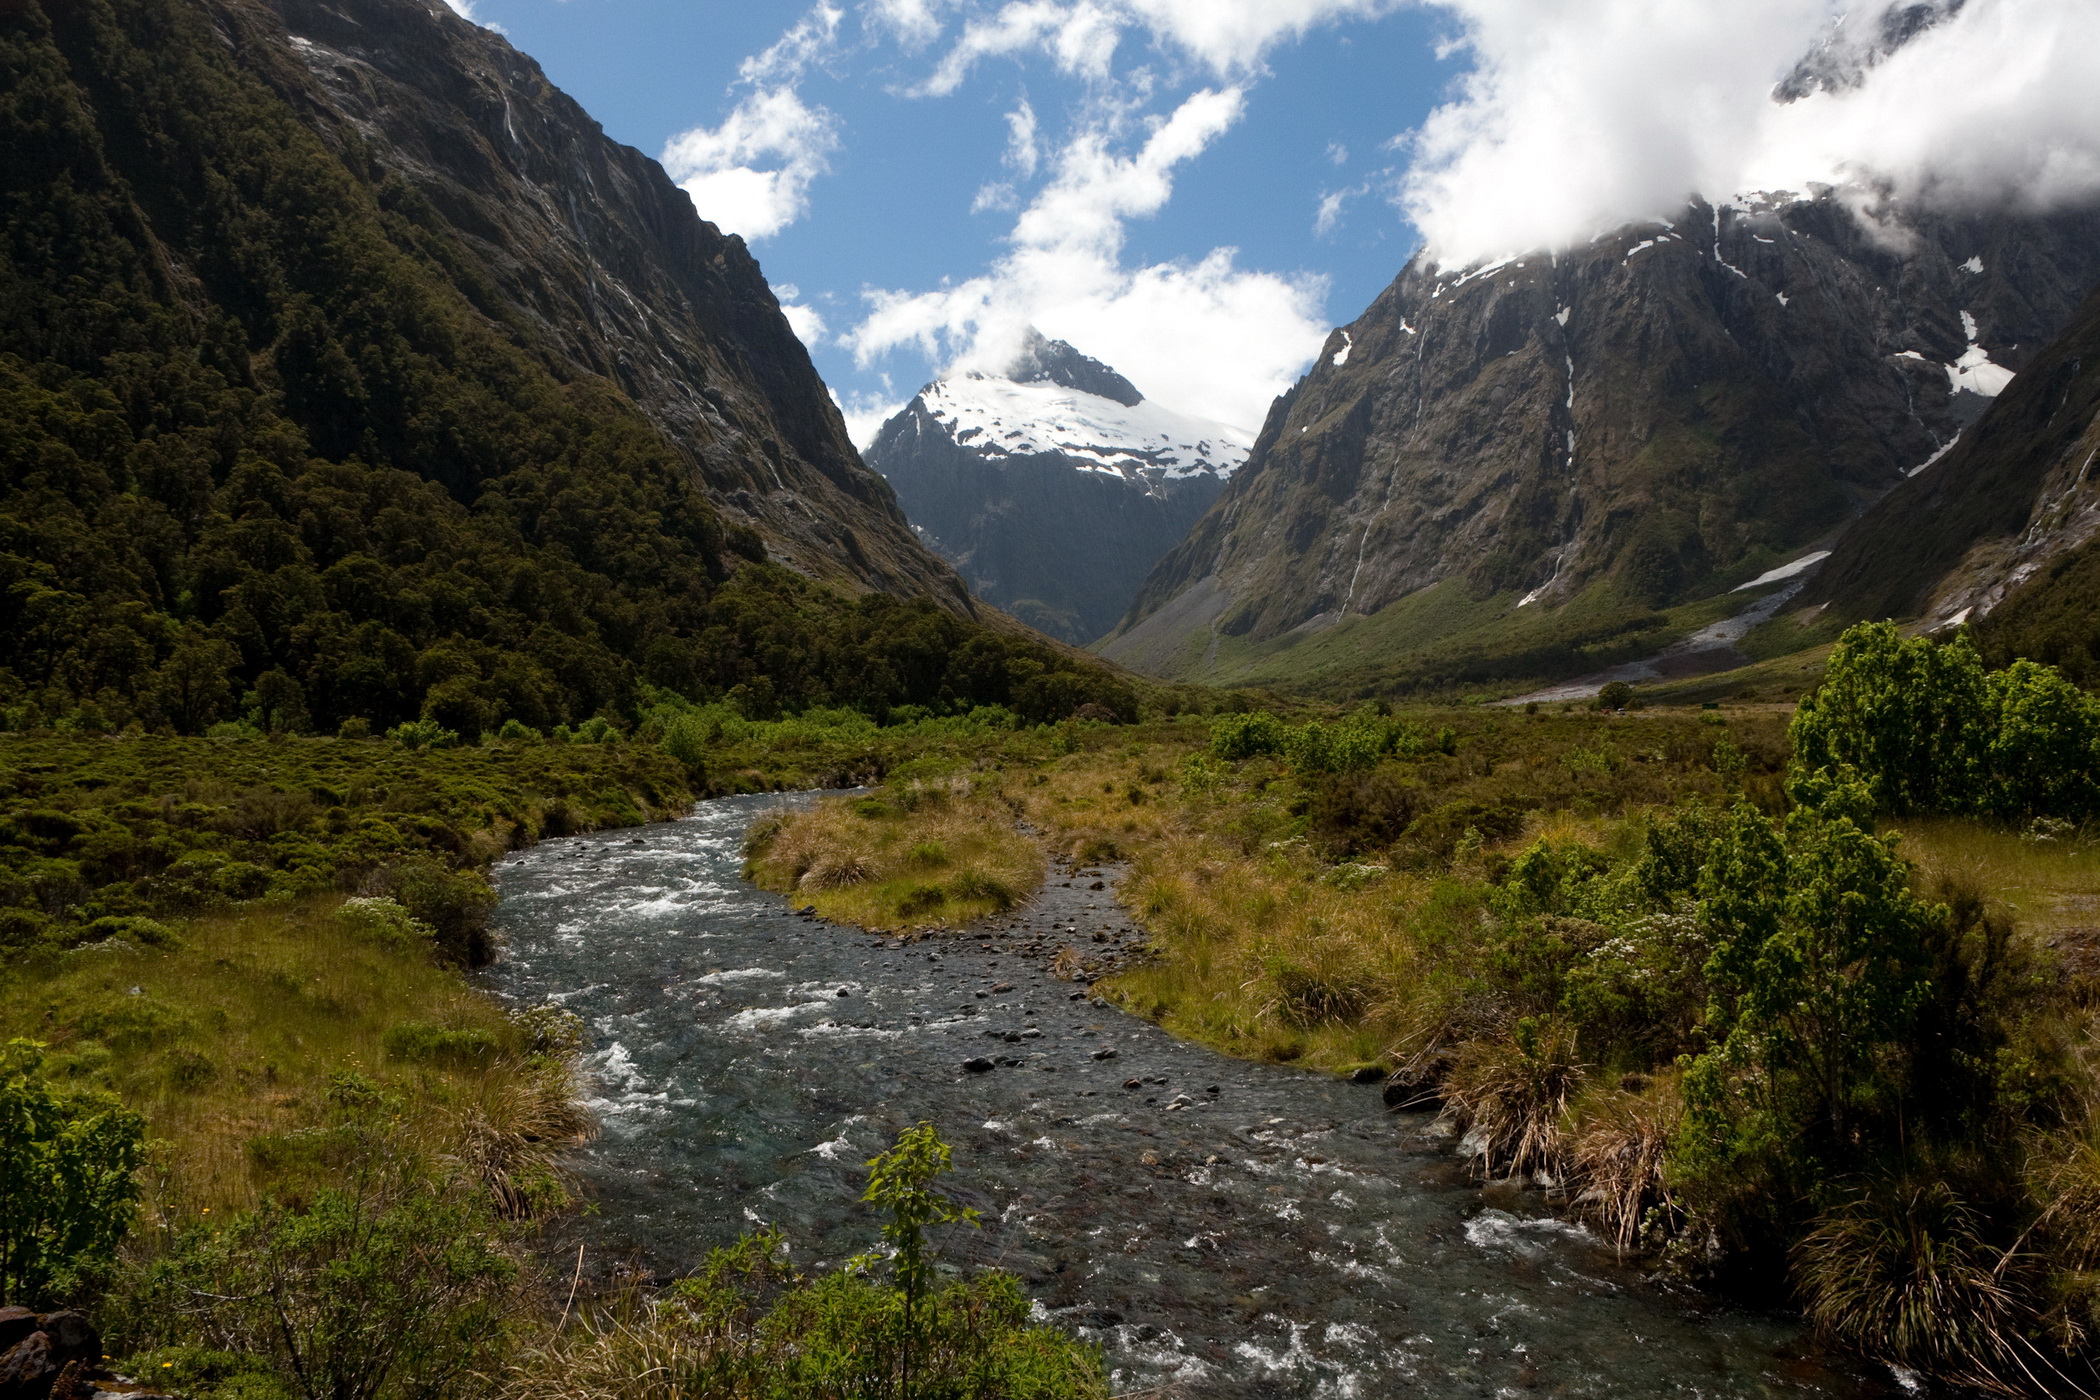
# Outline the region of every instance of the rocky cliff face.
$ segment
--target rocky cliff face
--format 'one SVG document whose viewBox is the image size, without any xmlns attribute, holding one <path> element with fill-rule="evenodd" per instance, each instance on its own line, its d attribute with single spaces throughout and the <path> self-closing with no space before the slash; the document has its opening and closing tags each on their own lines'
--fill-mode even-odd
<svg viewBox="0 0 2100 1400">
<path fill-rule="evenodd" d="M 607 138 L 595 121 L 500 36 L 465 22 L 436 0 L 208 0 L 225 41 L 314 125 L 336 151 L 400 179 L 409 216 L 438 222 L 478 257 L 457 274 L 485 315 L 529 329 L 532 338 L 620 386 L 686 458 L 728 520 L 755 529 L 773 557 L 808 575 L 851 588 L 928 595 L 957 612 L 971 609 L 960 580 L 915 540 L 885 483 L 859 460 L 839 414 L 742 240 L 705 222 L 656 162 Z"/>
<path fill-rule="evenodd" d="M 2100 484 L 2093 469 L 2100 454 L 2100 294 L 2088 300 L 2061 334 L 2038 353 L 1958 445 L 1902 482 L 1844 534 L 1799 602 L 1812 613 L 1827 611 L 1843 620 L 1922 617 L 1930 629 L 1982 622 L 2031 582 L 2042 589 L 2100 534 Z"/>
<path fill-rule="evenodd" d="M 1864 215 L 1829 193 L 1690 206 L 1676 222 L 1626 229 L 1579 250 L 1452 269 L 1417 258 L 1358 321 L 1335 332 L 1309 374 L 1274 407 L 1249 459 L 1213 509 L 1148 578 L 1106 654 L 1141 667 L 1182 672 L 1218 637 L 1279 645 L 1441 584 L 1463 588 L 1474 603 L 1500 598 L 1504 616 L 1574 602 L 1648 610 L 1727 589 L 1807 549 L 1946 448 L 2062 325 L 2100 272 L 2100 216 L 2087 212 L 2043 218 Z"/>
<path fill-rule="evenodd" d="M 1080 644 L 1101 636 L 1116 624 L 1152 565 L 1200 519 L 1244 457 L 1251 440 L 1236 429 L 1172 412 L 1151 402 L 1114 369 L 1032 332 L 1017 359 L 1003 374 L 961 376 L 929 384 L 881 428 L 866 457 L 889 480 L 910 520 L 934 549 L 957 566 L 979 597 L 1054 636 Z"/>
</svg>

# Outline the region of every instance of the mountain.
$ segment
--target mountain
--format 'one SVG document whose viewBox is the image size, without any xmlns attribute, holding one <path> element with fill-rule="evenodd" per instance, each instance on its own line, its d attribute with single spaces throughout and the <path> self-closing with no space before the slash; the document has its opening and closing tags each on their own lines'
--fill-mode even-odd
<svg viewBox="0 0 2100 1400">
<path fill-rule="evenodd" d="M 1918 617 L 1934 631 L 1969 622 L 1997 661 L 2020 655 L 2064 666 L 2083 679 L 2100 679 L 2100 490 L 2093 471 L 2100 452 L 2100 293 L 2094 294 L 2055 340 L 2043 348 L 1956 446 L 1894 488 L 1843 535 L 1798 603 L 1803 622 Z"/>
<path fill-rule="evenodd" d="M 1576 673 L 1631 656 L 1714 619 L 1709 599 L 1804 554 L 1953 441 L 2064 323 L 2100 273 L 2100 215 L 1932 214 L 1863 205 L 1843 191 L 1692 203 L 1677 220 L 1627 228 L 1574 250 L 1446 268 L 1419 254 L 1357 322 L 1336 331 L 1308 374 L 1274 406 L 1246 464 L 1207 515 L 1149 576 L 1104 654 L 1162 675 L 1366 691 Z"/>
<path fill-rule="evenodd" d="M 1055 636 L 1084 644 L 1114 627 L 1152 565 L 1188 532 L 1245 457 L 1252 438 L 1238 429 L 1176 413 L 1152 402 L 1113 369 L 1031 329 L 1014 362 L 1000 375 L 973 373 L 931 382 L 881 427 L 865 459 L 888 479 L 909 519 L 931 546 L 959 569 L 979 597 Z"/>
<path fill-rule="evenodd" d="M 472 256 L 496 315 L 528 326 L 575 367 L 616 383 L 692 467 L 727 520 L 757 529 L 772 556 L 812 578 L 936 597 L 953 609 L 969 606 L 952 574 L 916 545 L 885 484 L 861 464 L 834 405 L 742 240 L 694 216 L 691 201 L 653 160 L 606 137 L 597 123 L 500 35 L 457 18 L 443 4 L 344 0 L 279 0 L 229 28 L 244 60 L 338 152 L 363 151 L 380 179 L 397 177 L 427 203 L 428 215 Z"/>
<path fill-rule="evenodd" d="M 1132 693 L 1109 673 L 1004 623 L 988 631 L 954 572 L 916 542 L 885 484 L 857 460 L 836 410 L 741 241 L 718 234 L 651 161 L 613 142 L 506 43 L 430 0 L 25 0 L 0 8 L 0 725 L 195 731 L 226 722 L 296 732 L 429 719 L 469 737 L 514 719 L 534 728 L 636 714 L 653 685 L 767 714 L 783 707 L 1005 704 L 1052 719 L 1092 700 L 1128 713 Z"/>
</svg>

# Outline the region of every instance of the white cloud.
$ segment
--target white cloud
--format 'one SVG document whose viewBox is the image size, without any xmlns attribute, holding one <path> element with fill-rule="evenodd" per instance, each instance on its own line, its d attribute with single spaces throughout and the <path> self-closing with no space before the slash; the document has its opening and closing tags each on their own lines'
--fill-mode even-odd
<svg viewBox="0 0 2100 1400">
<path fill-rule="evenodd" d="M 835 119 L 824 108 L 807 106 L 791 87 L 774 87 L 753 92 L 716 128 L 693 128 L 671 139 L 661 159 L 671 176 L 690 194 L 700 215 L 750 240 L 766 238 L 799 218 L 807 210 L 809 185 L 828 168 L 828 158 L 838 145 Z"/>
<path fill-rule="evenodd" d="M 904 401 L 891 387 L 887 376 L 882 376 L 883 389 L 875 392 L 849 393 L 842 399 L 834 389 L 832 397 L 846 423 L 850 439 L 859 450 L 864 451 L 871 445 L 882 424 L 903 406 Z"/>
<path fill-rule="evenodd" d="M 917 90 L 920 95 L 943 96 L 954 92 L 982 59 L 1038 51 L 1052 58 L 1059 70 L 1067 75 L 1097 80 L 1106 78 L 1127 17 L 1119 7 L 1096 0 L 1012 0 L 990 16 L 971 19 L 932 75 Z"/>
<path fill-rule="evenodd" d="M 1040 158 L 1037 142 L 1038 124 L 1032 105 L 1023 97 L 1015 110 L 1006 115 L 1009 131 L 1009 142 L 1006 157 L 1007 164 L 1019 171 L 1023 179 L 1032 178 L 1038 169 Z"/>
<path fill-rule="evenodd" d="M 1202 61 L 1220 76 L 1242 72 L 1260 63 L 1269 50 L 1286 41 L 1298 39 L 1315 28 L 1346 20 L 1375 19 L 1400 7 L 1396 0 L 1126 0 L 1129 10 L 1153 33 L 1155 40 L 1170 43 Z"/>
<path fill-rule="evenodd" d="M 791 83 L 799 79 L 809 66 L 822 58 L 836 46 L 843 11 L 827 0 L 821 0 L 815 7 L 768 48 L 744 60 L 738 67 L 742 82 L 755 85 Z"/>
<path fill-rule="evenodd" d="M 508 34 L 507 30 L 500 24 L 485 18 L 477 13 L 476 0 L 446 0 L 448 7 L 462 19 L 499 34 Z"/>
<path fill-rule="evenodd" d="M 835 48 L 843 12 L 828 2 L 820 3 L 765 50 L 742 61 L 738 84 L 751 89 L 718 128 L 695 127 L 671 138 L 660 157 L 665 168 L 691 197 L 700 215 L 749 240 L 762 240 L 797 220 L 807 211 L 809 186 L 828 169 L 829 156 L 838 148 L 837 121 L 826 108 L 805 104 L 795 87 L 808 68 Z"/>
<path fill-rule="evenodd" d="M 1205 89 L 1191 95 L 1165 120 L 1155 119 L 1135 154 L 1117 154 L 1112 120 L 1076 134 L 1056 157 L 1052 178 L 1015 220 L 1010 249 L 986 274 L 927 293 L 870 293 L 871 312 L 860 326 L 840 337 L 863 365 L 898 347 L 914 346 L 929 358 L 994 369 L 1007 362 L 1030 324 L 1116 366 L 1148 394 L 1177 409 L 1244 426 L 1258 425 L 1268 403 L 1314 354 L 1327 329 L 1318 314 L 1325 287 L 1319 281 L 1239 268 L 1232 249 L 1215 249 L 1207 257 L 1126 269 L 1121 260 L 1125 220 L 1157 214 L 1171 196 L 1174 169 L 1197 155 L 1241 117 L 1244 104 L 1239 89 Z"/>
<path fill-rule="evenodd" d="M 813 348 L 819 345 L 826 336 L 828 329 L 825 319 L 814 307 L 785 299 L 781 304 L 781 310 L 797 337 L 806 347 Z"/>
<path fill-rule="evenodd" d="M 1803 57 L 1820 48 L 1839 62 L 1862 57 L 1862 38 L 1877 34 L 1882 6 L 1847 16 L 1840 0 L 1730 0 L 1722 5 L 1653 0 L 1434 0 L 1461 25 L 1458 46 L 1474 63 L 1455 100 L 1435 111 L 1417 134 L 1399 202 L 1440 258 L 1453 264 L 1543 246 L 1568 246 L 1631 220 L 1669 216 L 1694 192 L 1719 199 L 1743 192 L 1858 183 L 1911 199 L 1950 205 L 2008 203 L 2038 208 L 2100 196 L 2100 6 L 2084 0 L 1972 0 L 1835 86 L 1783 103 L 1773 91 Z"/>
<path fill-rule="evenodd" d="M 1372 19 L 1397 9 L 1402 0 L 1010 0 L 990 13 L 969 19 L 932 77 L 921 87 L 922 94 L 942 95 L 954 91 L 980 60 L 1034 51 L 1050 56 L 1066 74 L 1097 79 L 1109 76 L 1112 57 L 1126 30 L 1143 30 L 1154 45 L 1202 65 L 1220 79 L 1244 78 L 1276 45 L 1299 38 L 1314 28 L 1350 19 Z"/>
<path fill-rule="evenodd" d="M 885 28 L 905 46 L 914 49 L 923 48 L 937 38 L 943 26 L 939 0 L 868 0 L 863 9 L 872 27 Z"/>
<path fill-rule="evenodd" d="M 1324 236 L 1330 233 L 1338 226 L 1348 200 L 1361 193 L 1360 188 L 1324 192 L 1317 207 L 1314 229 L 1317 235 Z"/>
<path fill-rule="evenodd" d="M 1018 197 L 1014 186 L 1009 182 L 993 182 L 982 186 L 973 198 L 971 209 L 973 214 L 991 211 L 1006 211 L 1018 208 Z"/>
</svg>

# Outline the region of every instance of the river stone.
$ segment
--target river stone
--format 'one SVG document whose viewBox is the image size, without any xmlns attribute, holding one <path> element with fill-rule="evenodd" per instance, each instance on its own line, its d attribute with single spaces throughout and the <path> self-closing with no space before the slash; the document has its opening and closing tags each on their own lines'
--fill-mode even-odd
<svg viewBox="0 0 2100 1400">
<path fill-rule="evenodd" d="M 48 1334 L 40 1330 L 31 1333 L 0 1357 L 0 1398 L 7 1400 L 34 1400 L 48 1394 L 51 1381 L 60 1368 L 54 1359 L 52 1341 Z"/>
<path fill-rule="evenodd" d="M 989 1058 L 979 1056 L 965 1060 L 962 1064 L 962 1068 L 969 1073 L 978 1074 L 989 1072 L 995 1068 L 995 1062 Z"/>
<path fill-rule="evenodd" d="M 55 1358 L 61 1362 L 76 1359 L 92 1362 L 101 1359 L 100 1335 L 84 1315 L 76 1311 L 67 1310 L 48 1314 L 43 1318 L 42 1329 L 51 1339 Z"/>
</svg>

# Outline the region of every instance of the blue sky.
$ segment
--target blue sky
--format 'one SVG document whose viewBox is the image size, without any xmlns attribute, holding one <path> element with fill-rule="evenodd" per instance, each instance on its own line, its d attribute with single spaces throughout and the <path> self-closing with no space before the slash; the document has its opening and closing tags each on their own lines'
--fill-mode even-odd
<svg viewBox="0 0 2100 1400">
<path fill-rule="evenodd" d="M 2100 0 L 1407 0 L 450 0 L 470 17 L 499 27 L 620 139 L 662 159 L 705 216 L 748 239 L 861 440 L 925 380 L 950 367 L 998 368 L 1029 324 L 1107 361 L 1167 407 L 1253 429 L 1336 324 L 1353 320 L 1423 244 L 1444 267 L 1578 244 L 1631 222 L 1676 216 L 1688 198 L 1852 185 L 1913 205 L 2046 208 L 2100 201 Z M 1845 79 L 1797 101 L 1777 101 L 1774 85 L 1810 53 Z M 1934 21 L 1894 52 L 1882 45 L 1882 10 L 1923 3 Z"/>
<path fill-rule="evenodd" d="M 858 432 L 956 359 L 996 355 L 1023 319 L 1115 364 L 1162 403 L 1251 428 L 1309 359 L 1331 325 L 1354 318 L 1398 272 L 1419 240 L 1390 195 L 1403 155 L 1393 144 L 1421 122 L 1463 64 L 1436 56 L 1441 21 L 1431 12 L 1378 0 L 1239 0 L 1307 23 L 1258 20 L 1251 32 L 1178 39 L 1176 28 L 1102 6 L 1108 32 L 1077 36 L 1094 47 L 1076 58 L 1057 33 L 1024 44 L 1009 29 L 964 73 L 952 68 L 971 24 L 1005 20 L 1013 5 L 723 3 L 719 0 L 475 0 L 473 18 L 498 26 L 619 139 L 659 158 L 681 134 L 701 132 L 700 159 L 668 162 L 692 187 L 702 214 L 747 235 L 770 280 L 822 320 L 796 313 L 821 372 L 853 414 Z M 1120 184 L 1161 124 L 1207 93 L 1210 103 L 1154 186 L 1104 208 L 1095 187 Z M 1065 203 L 1035 268 L 1007 267 L 1018 219 L 1062 174 Z M 756 192 L 707 183 L 720 169 L 789 172 L 812 145 L 802 175 Z M 871 335 L 872 293 L 906 301 Z M 1063 169 L 1059 157 L 1090 138 L 1099 145 L 1084 169 Z M 1034 161 L 1014 137 L 1023 103 L 1035 121 Z"/>
</svg>

